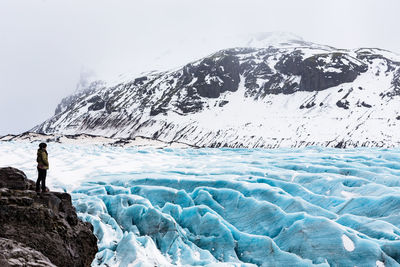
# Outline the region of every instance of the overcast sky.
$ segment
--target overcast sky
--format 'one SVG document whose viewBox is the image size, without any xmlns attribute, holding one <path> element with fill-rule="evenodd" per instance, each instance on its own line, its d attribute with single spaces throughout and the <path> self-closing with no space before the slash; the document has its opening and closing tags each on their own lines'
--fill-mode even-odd
<svg viewBox="0 0 400 267">
<path fill-rule="evenodd" d="M 218 36 L 237 35 L 250 33 L 280 31 L 293 33 L 308 41 L 330 45 L 340 48 L 377 47 L 400 53 L 400 34 L 398 19 L 400 0 L 337 0 L 333 1 L 315 0 L 287 0 L 267 1 L 245 0 L 241 1 L 231 0 L 146 0 L 140 1 L 64 0 L 0 0 L 0 135 L 26 131 L 52 116 L 57 105 L 62 98 L 74 92 L 82 74 L 107 79 L 121 73 L 138 73 L 162 66 L 157 66 L 157 59 L 178 48 L 182 50 L 181 57 L 174 64 L 190 61 L 194 55 L 202 55 L 197 51 L 205 51 L 201 40 L 212 40 Z"/>
</svg>

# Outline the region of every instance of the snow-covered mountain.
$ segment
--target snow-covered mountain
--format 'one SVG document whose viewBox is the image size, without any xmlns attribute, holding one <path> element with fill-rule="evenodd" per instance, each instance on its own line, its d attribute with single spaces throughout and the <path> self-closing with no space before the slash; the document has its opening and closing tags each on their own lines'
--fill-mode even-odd
<svg viewBox="0 0 400 267">
<path fill-rule="evenodd" d="M 113 85 L 98 81 L 66 98 L 59 104 L 53 117 L 31 130 L 40 133 L 75 134 L 82 133 L 121 138 L 148 137 L 168 142 L 177 141 L 197 146 L 222 147 L 296 147 L 315 145 L 343 147 L 350 146 L 400 146 L 400 56 L 382 49 L 366 48 L 349 50 L 311 43 L 296 37 L 282 34 L 281 39 L 271 35 L 261 35 L 248 41 L 245 47 L 225 49 L 176 69 L 162 72 L 151 72 L 143 76 L 125 80 Z"/>
</svg>

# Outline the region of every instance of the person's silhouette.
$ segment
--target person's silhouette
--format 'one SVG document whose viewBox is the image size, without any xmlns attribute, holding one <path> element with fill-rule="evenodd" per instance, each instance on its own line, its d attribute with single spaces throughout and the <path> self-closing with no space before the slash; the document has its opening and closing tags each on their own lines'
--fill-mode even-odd
<svg viewBox="0 0 400 267">
<path fill-rule="evenodd" d="M 41 186 L 42 192 L 46 192 L 46 187 L 45 183 L 46 179 L 47 171 L 49 168 L 47 145 L 46 143 L 39 143 L 39 148 L 37 152 L 37 159 L 38 167 L 37 165 L 38 174 L 38 178 L 36 184 L 36 192 L 40 193 L 40 184 L 41 182 Z"/>
</svg>

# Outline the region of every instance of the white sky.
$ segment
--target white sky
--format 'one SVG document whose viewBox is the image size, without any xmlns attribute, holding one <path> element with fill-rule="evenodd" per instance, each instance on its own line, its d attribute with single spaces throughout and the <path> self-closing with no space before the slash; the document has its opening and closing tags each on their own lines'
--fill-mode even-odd
<svg viewBox="0 0 400 267">
<path fill-rule="evenodd" d="M 75 89 L 81 73 L 95 73 L 98 78 L 108 79 L 120 73 L 136 73 L 162 67 L 165 62 L 158 64 L 156 59 L 163 56 L 172 61 L 177 53 L 181 55 L 170 65 L 183 64 L 205 53 L 204 43 L 211 43 L 220 36 L 277 31 L 293 33 L 308 41 L 330 45 L 341 48 L 378 47 L 400 53 L 400 32 L 398 28 L 399 0 L 290 0 L 265 1 L 249 0 L 145 0 L 141 1 L 103 0 L 0 0 L 0 135 L 26 131 L 53 115 L 56 106 L 62 98 L 72 93 Z"/>
</svg>

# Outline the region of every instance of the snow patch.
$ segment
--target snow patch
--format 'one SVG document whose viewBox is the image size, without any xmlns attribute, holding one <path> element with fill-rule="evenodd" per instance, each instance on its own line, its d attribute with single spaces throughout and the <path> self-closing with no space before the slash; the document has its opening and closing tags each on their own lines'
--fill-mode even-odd
<svg viewBox="0 0 400 267">
<path fill-rule="evenodd" d="M 342 236 L 342 240 L 344 248 L 348 251 L 350 252 L 354 251 L 355 247 L 353 242 L 347 235 L 343 234 Z"/>
</svg>

